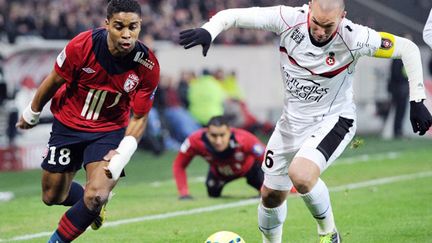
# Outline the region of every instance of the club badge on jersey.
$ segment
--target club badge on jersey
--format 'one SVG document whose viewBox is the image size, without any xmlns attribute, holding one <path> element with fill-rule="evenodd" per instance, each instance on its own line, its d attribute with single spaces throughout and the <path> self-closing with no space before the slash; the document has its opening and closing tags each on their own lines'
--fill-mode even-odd
<svg viewBox="0 0 432 243">
<path fill-rule="evenodd" d="M 330 66 L 333 66 L 334 65 L 336 61 L 334 57 L 335 53 L 334 55 L 334 52 L 330 52 L 328 57 L 326 59 L 326 64 Z"/>
<path fill-rule="evenodd" d="M 139 77 L 135 74 L 133 72 L 131 75 L 130 73 L 124 84 L 124 89 L 128 94 L 131 90 L 132 92 L 137 86 L 139 81 Z"/>
</svg>

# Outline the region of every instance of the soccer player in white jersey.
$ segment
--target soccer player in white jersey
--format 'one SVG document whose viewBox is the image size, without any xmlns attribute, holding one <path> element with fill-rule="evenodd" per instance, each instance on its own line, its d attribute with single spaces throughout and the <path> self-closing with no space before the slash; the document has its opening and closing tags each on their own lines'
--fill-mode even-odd
<svg viewBox="0 0 432 243">
<path fill-rule="evenodd" d="M 430 13 L 425 25 L 423 33 L 423 38 L 426 44 L 428 44 L 432 49 L 432 8 L 430 12 Z"/>
<path fill-rule="evenodd" d="M 186 49 L 202 44 L 204 57 L 206 55 L 211 43 L 219 33 L 232 27 L 252 28 L 271 31 L 280 36 L 280 66 L 284 84 L 285 97 L 283 113 L 268 143 L 265 160 L 262 167 L 265 173 L 264 185 L 261 191 L 261 201 L 258 207 L 258 223 L 263 236 L 263 242 L 282 242 L 282 228 L 287 212 L 286 197 L 292 185 L 297 189 L 317 223 L 320 242 L 340 242 L 340 237 L 335 224 L 327 186 L 320 178 L 320 174 L 339 156 L 353 137 L 356 129 L 355 106 L 353 100 L 353 81 L 355 64 L 361 56 L 368 56 L 384 58 L 401 58 L 405 66 L 409 80 L 410 91 L 411 119 L 413 131 L 424 135 L 432 124 L 432 117 L 422 101 L 426 98 L 424 90 L 422 66 L 418 47 L 410 40 L 387 33 L 377 32 L 367 27 L 356 24 L 345 18 L 344 0 L 312 0 L 309 4 L 301 7 L 276 6 L 272 7 L 236 9 L 228 9 L 219 12 L 200 28 L 185 30 L 180 33 L 180 42 Z"/>
</svg>

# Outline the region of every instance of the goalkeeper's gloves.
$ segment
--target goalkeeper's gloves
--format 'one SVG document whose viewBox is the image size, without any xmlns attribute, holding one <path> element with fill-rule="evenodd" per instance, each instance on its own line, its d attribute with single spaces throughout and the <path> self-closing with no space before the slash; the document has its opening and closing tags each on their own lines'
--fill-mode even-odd
<svg viewBox="0 0 432 243">
<path fill-rule="evenodd" d="M 202 52 L 203 56 L 206 56 L 208 51 L 209 50 L 212 39 L 211 35 L 206 29 L 200 28 L 197 28 L 193 29 L 188 29 L 180 32 L 180 39 L 179 44 L 184 46 L 185 49 L 188 49 L 197 45 L 202 45 L 203 48 Z"/>
<path fill-rule="evenodd" d="M 424 135 L 429 129 L 432 124 L 432 117 L 430 113 L 426 107 L 423 103 L 423 100 L 419 101 L 410 101 L 410 119 L 412 126 L 414 134 L 415 133 L 419 132 L 419 135 Z"/>
</svg>

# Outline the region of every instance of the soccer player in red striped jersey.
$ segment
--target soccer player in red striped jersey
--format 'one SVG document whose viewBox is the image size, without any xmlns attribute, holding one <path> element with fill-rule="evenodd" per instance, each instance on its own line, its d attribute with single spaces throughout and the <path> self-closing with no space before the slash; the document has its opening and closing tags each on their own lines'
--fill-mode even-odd
<svg viewBox="0 0 432 243">
<path fill-rule="evenodd" d="M 264 177 L 261 168 L 261 164 L 263 160 L 264 146 L 262 142 L 252 134 L 242 129 L 231 128 L 226 119 L 222 116 L 217 116 L 210 119 L 206 128 L 201 129 L 193 133 L 184 141 L 176 158 L 173 164 L 173 172 L 177 186 L 180 199 L 188 199 L 192 198 L 189 193 L 186 174 L 186 169 L 192 160 L 197 155 L 203 157 L 210 165 L 206 181 L 207 192 L 210 197 L 220 197 L 223 187 L 228 183 L 239 178 L 246 177 L 247 183 L 259 191 L 262 185 Z"/>
<path fill-rule="evenodd" d="M 51 100 L 51 108 L 54 118 L 51 135 L 48 144 L 48 152 L 42 163 L 43 172 L 42 179 L 43 202 L 48 205 L 59 205 L 72 206 L 62 217 L 56 230 L 48 242 L 71 242 L 84 232 L 89 225 L 96 230 L 101 224 L 102 210 L 124 167 L 136 149 L 146 127 L 148 113 L 153 103 L 153 97 L 159 81 L 159 64 L 153 53 L 143 44 L 137 41 L 141 27 L 141 8 L 135 0 L 113 0 L 108 3 L 106 24 L 105 28 L 99 28 L 84 32 L 72 39 L 58 56 L 53 70 L 39 87 L 32 101 L 26 109 L 17 124 L 18 128 L 29 129 L 37 125 L 40 112 L 46 103 Z M 84 165 L 87 175 L 85 189 L 73 179 L 76 172 Z"/>
</svg>

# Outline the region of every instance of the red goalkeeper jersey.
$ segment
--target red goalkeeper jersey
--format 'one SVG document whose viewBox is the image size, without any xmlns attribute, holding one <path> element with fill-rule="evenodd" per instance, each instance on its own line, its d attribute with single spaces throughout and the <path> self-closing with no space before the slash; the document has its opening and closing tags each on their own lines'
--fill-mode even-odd
<svg viewBox="0 0 432 243">
<path fill-rule="evenodd" d="M 81 33 L 73 39 L 68 44 L 58 56 L 55 65 L 55 71 L 67 81 L 56 93 L 52 99 L 51 110 L 55 118 L 68 127 L 82 131 L 95 132 L 109 131 L 128 126 L 131 108 L 135 114 L 146 114 L 150 109 L 153 103 L 153 99 L 159 80 L 159 64 L 153 53 L 143 44 L 137 41 L 134 50 L 124 57 L 113 57 L 108 49 L 107 38 L 107 32 L 103 27 Z"/>
<path fill-rule="evenodd" d="M 205 134 L 206 130 L 205 128 L 195 132 L 186 139 L 182 145 L 178 154 L 173 164 L 173 172 L 176 182 L 178 190 L 180 195 L 189 195 L 186 173 L 186 168 L 197 154 L 198 155 L 204 158 L 210 165 L 211 172 L 222 179 L 230 179 L 244 176 L 247 173 L 254 163 L 262 163 L 264 152 L 264 145 L 252 134 L 242 129 L 231 128 L 231 132 L 232 134 L 229 142 L 229 146 L 224 152 L 216 152 L 212 147 Z"/>
</svg>

